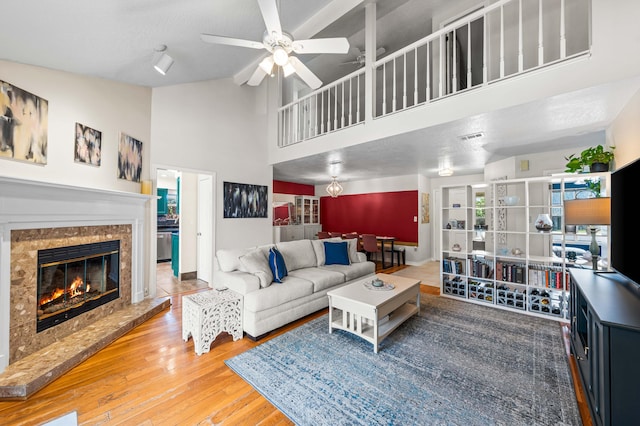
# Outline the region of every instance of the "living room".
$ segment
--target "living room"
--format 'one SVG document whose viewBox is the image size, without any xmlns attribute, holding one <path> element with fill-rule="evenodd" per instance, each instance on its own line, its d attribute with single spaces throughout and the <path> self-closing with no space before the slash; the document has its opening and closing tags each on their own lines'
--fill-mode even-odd
<svg viewBox="0 0 640 426">
<path fill-rule="evenodd" d="M 384 176 L 375 168 L 380 177 L 346 179 L 349 170 L 342 171 L 344 194 L 408 190 L 436 194 L 441 185 L 541 175 L 545 172 L 562 170 L 566 162 L 565 157 L 597 143 L 616 146 L 616 169 L 640 157 L 636 134 L 640 131 L 635 119 L 640 108 L 638 76 L 640 72 L 639 59 L 623 52 L 633 52 L 639 36 L 632 17 L 637 16 L 637 5 L 627 2 L 612 8 L 603 1 L 593 1 L 593 41 L 590 61 L 574 62 L 554 69 L 513 78 L 479 91 L 460 94 L 426 107 L 400 113 L 361 129 L 351 129 L 326 135 L 316 141 L 302 143 L 282 149 L 278 148 L 274 101 L 277 84 L 269 79 L 259 87 L 237 86 L 231 77 L 182 84 L 152 87 L 107 80 L 77 73 L 44 68 L 13 59 L 9 54 L 0 55 L 0 80 L 49 100 L 48 163 L 41 165 L 2 159 L 2 176 L 6 178 L 136 194 L 140 193 L 140 183 L 117 178 L 117 140 L 121 131 L 143 142 L 141 180 L 152 181 L 156 170 L 166 168 L 208 173 L 215 177 L 214 198 L 215 206 L 222 206 L 222 182 L 240 182 L 271 186 L 280 165 L 312 155 L 321 155 L 326 167 L 326 153 L 385 136 L 392 137 L 415 130 L 417 121 L 424 127 L 437 128 L 440 124 L 481 116 L 485 113 L 508 114 L 505 108 L 559 97 L 563 104 L 554 104 L 555 108 L 581 110 L 598 104 L 579 103 L 576 93 L 593 89 L 593 93 L 626 93 L 624 105 L 613 102 L 606 114 L 616 111 L 611 120 L 600 123 L 599 139 L 572 140 L 570 148 L 552 140 L 545 151 L 534 150 L 525 154 L 511 155 L 483 164 L 481 170 L 467 173 L 464 164 L 456 164 L 456 173 L 451 177 L 439 177 L 435 170 Z M 225 220 L 219 207 L 213 217 L 214 231 L 213 249 L 256 246 L 272 241 L 272 223 L 271 219 Z M 73 162 L 73 127 L 79 122 L 103 131 L 103 161 L 99 168 Z M 149 202 L 144 213 L 142 276 L 141 291 L 147 299 L 155 296 L 155 233 L 151 225 L 155 212 Z M 434 223 L 420 226 L 418 250 L 409 252 L 409 263 L 418 264 L 438 258 Z M 316 178 L 316 193 L 322 194 L 331 177 L 327 171 Z M 518 169 L 521 160 L 528 160 L 531 168 L 525 172 Z M 8 250 L 9 239 L 3 235 L 3 253 Z M 8 299 L 8 290 L 3 289 L 0 299 Z M 583 129 L 575 128 L 570 135 L 578 135 Z M 554 109 L 549 109 L 549 121 L 553 121 Z M 3 274 L 9 274 L 3 263 Z"/>
</svg>

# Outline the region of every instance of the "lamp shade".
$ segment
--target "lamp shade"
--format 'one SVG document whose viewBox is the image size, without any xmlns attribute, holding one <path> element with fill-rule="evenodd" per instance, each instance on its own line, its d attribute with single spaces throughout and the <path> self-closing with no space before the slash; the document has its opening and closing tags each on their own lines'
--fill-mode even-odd
<svg viewBox="0 0 640 426">
<path fill-rule="evenodd" d="M 566 200 L 564 204 L 565 225 L 610 225 L 611 207 L 611 202 L 610 197 L 599 197 L 597 198 Z"/>
</svg>

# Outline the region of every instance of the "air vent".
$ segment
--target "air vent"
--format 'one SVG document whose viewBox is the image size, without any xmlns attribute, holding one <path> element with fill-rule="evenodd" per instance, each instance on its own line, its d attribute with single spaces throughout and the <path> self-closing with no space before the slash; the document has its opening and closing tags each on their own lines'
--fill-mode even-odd
<svg viewBox="0 0 640 426">
<path fill-rule="evenodd" d="M 460 140 L 464 141 L 468 141 L 473 140 L 484 137 L 484 133 L 482 132 L 476 132 L 478 133 L 473 133 L 460 136 L 459 137 Z"/>
</svg>

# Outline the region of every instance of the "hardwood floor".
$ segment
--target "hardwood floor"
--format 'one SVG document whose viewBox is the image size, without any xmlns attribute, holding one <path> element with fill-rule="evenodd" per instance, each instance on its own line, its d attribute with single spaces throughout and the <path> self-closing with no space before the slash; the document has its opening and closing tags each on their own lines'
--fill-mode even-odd
<svg viewBox="0 0 640 426">
<path fill-rule="evenodd" d="M 181 338 L 181 295 L 206 290 L 201 282 L 169 282 L 171 278 L 159 273 L 158 281 L 169 280 L 162 287 L 172 300 L 172 306 L 136 328 L 24 401 L 0 401 L 0 425 L 39 425 L 73 411 L 77 412 L 80 425 L 118 424 L 135 425 L 292 425 L 290 421 L 247 383 L 225 366 L 223 361 L 326 313 L 326 309 L 281 328 L 258 342 L 245 338 L 235 342 L 225 332 L 213 343 L 209 353 L 198 356 L 194 353 L 193 340 L 184 343 Z M 387 268 L 384 272 L 389 273 L 400 271 L 403 276 L 419 276 L 423 283 L 438 284 L 438 262 L 430 262 L 424 266 Z M 440 294 L 437 287 L 422 284 L 421 292 L 431 294 Z M 584 395 L 577 395 L 582 414 L 585 408 Z M 572 358 L 572 369 L 575 373 L 575 363 Z"/>
</svg>

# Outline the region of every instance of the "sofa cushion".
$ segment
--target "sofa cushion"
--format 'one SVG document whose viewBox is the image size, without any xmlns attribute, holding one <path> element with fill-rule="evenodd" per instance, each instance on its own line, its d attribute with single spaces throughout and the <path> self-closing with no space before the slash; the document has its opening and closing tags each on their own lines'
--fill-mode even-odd
<svg viewBox="0 0 640 426">
<path fill-rule="evenodd" d="M 269 262 L 262 251 L 258 249 L 256 249 L 244 255 L 239 258 L 246 270 L 248 272 L 258 277 L 260 281 L 260 288 L 266 288 L 275 280 L 270 267 Z"/>
<path fill-rule="evenodd" d="M 316 267 L 311 268 L 305 268 L 294 271 L 290 275 L 313 282 L 313 291 L 316 292 L 341 284 L 345 283 L 345 275 L 338 271 L 333 271 Z"/>
<path fill-rule="evenodd" d="M 326 265 L 319 268 L 321 269 L 343 273 L 346 281 L 349 281 L 360 277 L 364 277 L 370 274 L 375 274 L 375 263 L 368 261 L 364 262 L 357 263 L 353 263 L 350 265 Z"/>
<path fill-rule="evenodd" d="M 289 272 L 299 269 L 317 266 L 317 259 L 312 245 L 311 240 L 303 239 L 304 240 L 288 241 L 283 243 L 279 243 L 276 245 L 278 249 L 282 254 L 286 265 Z"/>
<path fill-rule="evenodd" d="M 316 257 L 317 262 L 315 266 L 323 266 L 325 263 L 325 253 L 324 242 L 339 242 L 343 240 L 338 237 L 331 237 L 333 238 L 321 239 L 311 240 L 312 246 L 314 250 Z"/>
<path fill-rule="evenodd" d="M 324 242 L 325 252 L 325 265 L 339 264 L 340 265 L 349 265 L 350 263 L 348 247 L 348 241 L 342 241 L 340 242 Z"/>
<path fill-rule="evenodd" d="M 216 252 L 218 263 L 220 270 L 226 272 L 230 272 L 236 270 L 247 272 L 247 271 L 242 263 L 239 258 L 244 255 L 253 250 L 249 248 L 242 248 L 240 249 L 221 249 Z"/>
<path fill-rule="evenodd" d="M 274 281 L 278 283 L 282 283 L 282 281 L 287 275 L 287 269 L 286 264 L 282 255 L 276 247 L 272 247 L 269 251 L 269 256 L 268 265 L 270 268 L 272 275 Z"/>
<path fill-rule="evenodd" d="M 268 287 L 249 293 L 244 296 L 244 309 L 253 312 L 257 312 L 275 307 L 299 298 L 313 294 L 313 282 L 290 275 L 283 279 L 283 283 L 279 284 L 275 283 Z"/>
<path fill-rule="evenodd" d="M 349 243 L 349 254 L 350 262 L 352 263 L 356 263 L 361 262 L 361 260 L 358 255 L 358 239 L 353 238 L 355 239 L 350 239 L 344 240 Z"/>
</svg>

